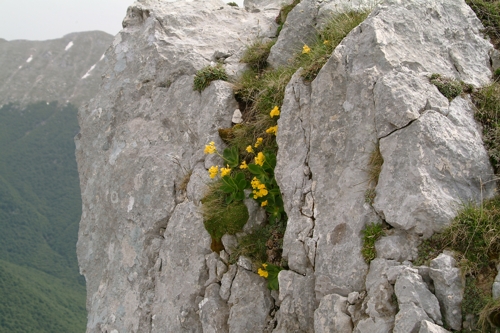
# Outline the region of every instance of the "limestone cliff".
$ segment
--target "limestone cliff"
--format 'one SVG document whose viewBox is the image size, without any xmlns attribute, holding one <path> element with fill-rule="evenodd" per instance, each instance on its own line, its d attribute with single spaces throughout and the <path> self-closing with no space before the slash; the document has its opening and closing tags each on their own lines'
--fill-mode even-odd
<svg viewBox="0 0 500 333">
<path fill-rule="evenodd" d="M 304 0 L 292 10 L 278 38 L 275 18 L 279 12 L 279 1 L 245 1 L 246 9 L 229 6 L 218 0 L 169 2 L 144 0 L 130 6 L 123 27 L 108 50 L 100 93 L 79 112 L 81 132 L 75 137 L 83 201 L 78 247 L 79 264 L 87 282 L 88 332 L 417 332 L 435 332 L 444 320 L 455 329 L 461 325 L 456 303 L 446 303 L 447 293 L 431 292 L 426 284 L 431 278 L 436 286 L 457 269 L 453 259 L 445 253 L 433 261 L 433 268 L 412 266 L 418 243 L 451 222 L 461 202 L 477 201 L 494 193 L 493 174 L 468 97 L 458 97 L 449 102 L 427 78 L 436 72 L 478 87 L 489 82 L 491 45 L 481 34 L 482 25 L 463 0 L 386 0 L 376 6 L 372 1 Z M 373 12 L 343 40 L 311 83 L 303 81 L 300 68 L 287 85 L 277 136 L 278 150 L 276 175 L 283 197 L 288 220 L 282 253 L 290 268 L 279 273 L 280 292 L 271 294 L 263 280 L 242 260 L 234 266 L 210 250 L 210 237 L 204 228 L 199 203 L 210 180 L 207 171 L 215 159 L 202 151 L 208 141 L 224 146 L 217 129 L 230 127 L 234 109 L 238 108 L 231 82 L 215 81 L 201 93 L 192 89 L 195 71 L 219 60 L 234 81 L 246 66 L 239 61 L 244 49 L 258 38 L 277 38 L 268 60 L 274 67 L 284 63 L 311 38 L 328 14 L 371 7 Z M 390 233 L 377 242 L 377 258 L 367 265 L 361 256 L 362 230 L 369 223 L 382 221 L 391 227 Z M 366 202 L 365 193 L 371 186 L 366 169 L 370 153 L 379 146 L 384 161 L 372 205 Z M 181 185 L 188 173 L 190 177 L 186 187 Z M 400 308 L 395 307 L 391 298 L 396 297 Z M 445 280 L 454 286 L 462 282 Z"/>
</svg>

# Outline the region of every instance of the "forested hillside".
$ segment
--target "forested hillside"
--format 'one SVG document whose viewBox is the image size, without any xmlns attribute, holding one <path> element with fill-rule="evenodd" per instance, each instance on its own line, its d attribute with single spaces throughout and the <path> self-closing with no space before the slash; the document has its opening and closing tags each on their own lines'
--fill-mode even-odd
<svg viewBox="0 0 500 333">
<path fill-rule="evenodd" d="M 85 328 L 85 288 L 83 278 L 79 275 L 75 249 L 81 209 L 81 203 L 73 137 L 78 131 L 77 108 L 71 105 L 60 106 L 55 103 L 40 102 L 23 107 L 13 104 L 4 105 L 0 111 L 0 188 L 0 332 L 83 332 Z"/>
</svg>

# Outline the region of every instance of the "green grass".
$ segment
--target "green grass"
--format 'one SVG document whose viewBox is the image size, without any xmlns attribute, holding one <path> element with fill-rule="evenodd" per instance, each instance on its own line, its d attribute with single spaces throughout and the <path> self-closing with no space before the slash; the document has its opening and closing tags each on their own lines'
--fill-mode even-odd
<svg viewBox="0 0 500 333">
<path fill-rule="evenodd" d="M 484 319 L 497 310 L 496 306 L 491 299 L 491 290 L 496 272 L 496 266 L 500 253 L 500 196 L 484 201 L 482 205 L 465 204 L 451 224 L 440 233 L 435 234 L 419 246 L 419 258 L 414 263 L 415 265 L 428 264 L 430 260 L 434 258 L 445 249 L 453 251 L 463 274 L 466 278 L 466 284 L 462 306 L 463 315 L 472 314 L 483 319 L 483 325 L 487 325 Z"/>
<path fill-rule="evenodd" d="M 254 71 L 259 71 L 267 67 L 268 63 L 267 64 L 267 59 L 269 55 L 271 47 L 275 44 L 275 41 L 262 42 L 262 40 L 258 40 L 250 45 L 245 52 L 242 57 L 240 61 L 249 65 Z"/>
<path fill-rule="evenodd" d="M 466 2 L 473 10 L 481 21 L 485 28 L 485 32 L 491 39 L 494 45 L 497 47 L 499 46 L 500 38 L 500 1 L 496 0 L 466 0 Z"/>
<path fill-rule="evenodd" d="M 224 69 L 220 63 L 215 66 L 207 66 L 197 72 L 194 78 L 193 87 L 194 90 L 201 92 L 207 87 L 209 86 L 212 81 L 219 80 L 227 81 L 228 77 Z"/>
<path fill-rule="evenodd" d="M 473 101 L 476 107 L 475 117 L 483 126 L 483 140 L 491 160 L 493 166 L 496 172 L 498 172 L 500 165 L 500 85 L 497 81 L 492 84 L 482 88 L 473 93 L 472 96 Z"/>
<path fill-rule="evenodd" d="M 219 242 L 224 234 L 228 234 L 233 235 L 242 230 L 249 218 L 248 209 L 242 201 L 234 201 L 229 204 L 226 204 L 225 199 L 226 195 L 220 188 L 222 184 L 221 179 L 209 185 L 208 193 L 204 197 L 202 201 L 203 205 L 202 213 L 203 213 L 205 228 L 211 236 L 214 241 Z"/>
<path fill-rule="evenodd" d="M 362 230 L 363 236 L 363 241 L 362 254 L 365 260 L 365 262 L 369 263 L 376 258 L 376 254 L 375 245 L 376 241 L 384 234 L 384 232 L 382 224 L 372 223 L 367 225 L 363 231 Z"/>
</svg>

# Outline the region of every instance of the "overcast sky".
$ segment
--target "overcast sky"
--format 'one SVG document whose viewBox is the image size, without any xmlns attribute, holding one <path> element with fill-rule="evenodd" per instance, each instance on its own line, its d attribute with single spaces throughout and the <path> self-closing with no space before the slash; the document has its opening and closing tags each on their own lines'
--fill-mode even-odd
<svg viewBox="0 0 500 333">
<path fill-rule="evenodd" d="M 43 40 L 59 38 L 71 32 L 98 30 L 104 31 L 114 35 L 121 29 L 121 23 L 126 13 L 128 6 L 132 4 L 135 0 L 0 0 L 0 37 L 9 40 L 21 39 L 34 40 Z M 242 7 L 243 0 L 234 1 Z"/>
</svg>

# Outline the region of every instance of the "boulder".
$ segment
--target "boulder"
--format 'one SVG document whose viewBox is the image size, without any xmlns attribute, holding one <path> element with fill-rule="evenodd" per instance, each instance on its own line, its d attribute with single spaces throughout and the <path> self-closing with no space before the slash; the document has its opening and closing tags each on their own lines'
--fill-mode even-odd
<svg viewBox="0 0 500 333">
<path fill-rule="evenodd" d="M 451 253 L 444 252 L 430 262 L 430 270 L 429 274 L 434 284 L 435 290 L 435 294 L 440 304 L 444 319 L 451 329 L 456 330 L 460 330 L 462 327 L 462 315 L 461 306 L 464 292 L 465 282 L 462 278 L 461 272 L 457 265 L 457 264 Z"/>
<path fill-rule="evenodd" d="M 350 317 L 347 313 L 347 298 L 334 294 L 324 296 L 315 312 L 314 331 L 316 333 L 329 333 L 340 332 L 351 333 L 353 329 L 353 325 Z"/>
</svg>

